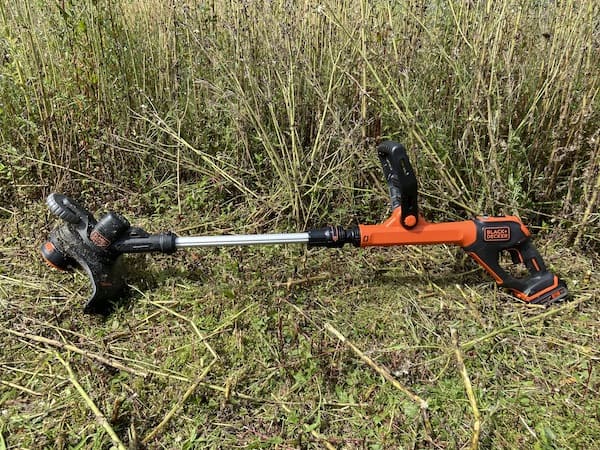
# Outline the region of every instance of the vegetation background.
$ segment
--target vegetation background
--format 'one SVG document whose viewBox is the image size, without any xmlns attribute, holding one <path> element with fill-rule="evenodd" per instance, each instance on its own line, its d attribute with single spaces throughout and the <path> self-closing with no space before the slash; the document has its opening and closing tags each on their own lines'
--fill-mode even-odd
<svg viewBox="0 0 600 450">
<path fill-rule="evenodd" d="M 600 5 L 594 0 L 408 0 L 244 1 L 210 0 L 0 0 L 0 448 L 372 448 L 595 448 L 600 437 L 599 405 L 598 251 L 600 247 Z M 497 289 L 458 249 L 444 247 L 325 251 L 291 247 L 201 250 L 173 257 L 132 257 L 134 298 L 106 319 L 83 316 L 80 307 L 87 293 L 85 276 L 52 273 L 39 261 L 38 247 L 54 224 L 42 201 L 53 190 L 76 197 L 94 211 L 119 210 L 147 230 L 173 229 L 181 234 L 202 233 L 294 231 L 329 223 L 378 222 L 387 216 L 388 198 L 373 146 L 383 137 L 405 142 L 419 177 L 421 206 L 430 220 L 460 220 L 478 213 L 519 215 L 530 227 L 549 266 L 569 283 L 573 301 L 547 310 L 519 304 Z M 353 342 L 355 351 L 339 339 L 336 329 Z M 376 371 L 386 367 L 398 386 Z"/>
</svg>

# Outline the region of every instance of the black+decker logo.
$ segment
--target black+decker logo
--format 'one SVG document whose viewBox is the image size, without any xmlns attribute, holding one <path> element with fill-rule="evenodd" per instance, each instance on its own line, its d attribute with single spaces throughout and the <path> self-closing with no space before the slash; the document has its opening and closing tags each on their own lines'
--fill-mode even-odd
<svg viewBox="0 0 600 450">
<path fill-rule="evenodd" d="M 97 230 L 93 230 L 90 234 L 90 239 L 94 244 L 100 248 L 105 249 L 109 247 L 111 243 L 110 241 L 100 234 Z"/>
<path fill-rule="evenodd" d="M 509 227 L 505 226 L 501 226 L 497 227 L 486 227 L 483 229 L 484 233 L 484 241 L 488 242 L 509 241 L 511 235 Z"/>
</svg>

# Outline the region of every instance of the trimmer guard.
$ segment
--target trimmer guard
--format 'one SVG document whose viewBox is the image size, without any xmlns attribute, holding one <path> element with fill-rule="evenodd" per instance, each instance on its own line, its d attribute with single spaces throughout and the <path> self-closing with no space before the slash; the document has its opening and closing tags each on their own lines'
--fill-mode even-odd
<svg viewBox="0 0 600 450">
<path fill-rule="evenodd" d="M 59 248 L 77 262 L 87 275 L 91 284 L 91 293 L 84 306 L 84 312 L 88 313 L 105 314 L 109 313 L 112 307 L 112 302 L 124 297 L 127 292 L 127 285 L 125 281 L 125 266 L 121 262 L 121 255 L 104 254 L 96 248 L 91 248 L 89 241 L 82 238 L 76 226 L 71 223 L 55 230 L 51 239 L 57 243 Z"/>
</svg>

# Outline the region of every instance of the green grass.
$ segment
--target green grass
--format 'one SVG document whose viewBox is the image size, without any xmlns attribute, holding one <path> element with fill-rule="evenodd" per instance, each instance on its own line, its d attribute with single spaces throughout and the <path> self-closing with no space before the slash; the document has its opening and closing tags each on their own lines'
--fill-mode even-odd
<svg viewBox="0 0 600 450">
<path fill-rule="evenodd" d="M 264 2 L 121 0 L 80 1 L 0 0 L 0 448 L 109 448 L 118 441 L 131 448 L 469 448 L 474 437 L 481 448 L 593 448 L 600 437 L 598 399 L 598 257 L 600 173 L 600 10 L 596 1 L 530 2 L 397 1 Z M 377 223 L 386 217 L 388 198 L 373 146 L 385 137 L 403 141 L 418 172 L 421 208 L 430 220 L 458 220 L 481 212 L 519 214 L 535 233 L 535 242 L 551 269 L 568 282 L 573 301 L 547 309 L 520 304 L 499 289 L 458 249 L 445 247 L 321 250 L 290 246 L 196 250 L 171 256 L 130 258 L 133 296 L 106 319 L 81 314 L 88 287 L 85 275 L 51 272 L 40 260 L 38 248 L 54 224 L 42 201 L 49 192 L 60 191 L 82 200 L 93 211 L 117 210 L 150 231 L 173 229 L 181 235 L 294 231 L 330 223 Z M 396 381 L 428 402 L 427 413 L 325 328 L 329 323 L 377 365 L 389 371 Z M 461 371 L 450 330 L 456 330 L 466 373 Z M 480 433 L 475 432 L 476 407 L 480 415 Z"/>
<path fill-rule="evenodd" d="M 328 442 L 336 448 L 460 447 L 469 443 L 472 433 L 473 415 L 457 365 L 449 330 L 458 329 L 461 350 L 481 416 L 481 448 L 592 448 L 598 433 L 597 317 L 598 276 L 584 273 L 593 263 L 579 253 L 537 240 L 548 262 L 571 286 L 573 301 L 549 309 L 525 306 L 495 288 L 485 274 L 468 262 L 461 262 L 456 251 L 439 246 L 424 249 L 308 250 L 295 246 L 197 250 L 168 257 L 132 257 L 132 298 L 106 319 L 82 315 L 81 307 L 87 291 L 87 279 L 81 274 L 67 275 L 47 270 L 36 254 L 42 205 L 38 205 L 22 216 L 30 226 L 18 228 L 12 220 L 3 225 L 2 322 L 2 433 L 9 448 L 106 448 L 110 439 L 70 380 L 58 356 L 68 362 L 81 385 L 125 444 L 135 447 L 174 409 L 169 422 L 148 442 L 149 448 L 321 448 Z M 329 322 L 375 362 L 390 371 L 398 382 L 427 400 L 431 431 L 425 427 L 417 404 L 386 381 L 324 328 Z M 137 373 L 133 374 L 80 353 L 88 352 L 118 361 Z M 59 341 L 59 347 L 32 340 L 31 334 Z M 199 217 L 183 224 L 202 224 Z M 229 215 L 214 217 L 226 223 Z M 196 383 L 183 402 L 184 393 Z"/>
</svg>

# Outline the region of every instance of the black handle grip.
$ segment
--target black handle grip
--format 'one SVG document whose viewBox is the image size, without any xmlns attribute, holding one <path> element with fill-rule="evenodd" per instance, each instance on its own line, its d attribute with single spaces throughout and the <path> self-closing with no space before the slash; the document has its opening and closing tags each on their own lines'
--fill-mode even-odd
<svg viewBox="0 0 600 450">
<path fill-rule="evenodd" d="M 495 279 L 499 286 L 509 289 L 519 298 L 527 302 L 546 304 L 562 300 L 567 297 L 568 293 L 565 283 L 547 269 L 542 257 L 531 241 L 529 231 L 517 217 L 512 216 L 504 217 L 477 217 L 474 221 L 477 231 L 475 243 L 463 248 L 472 257 Z M 527 270 L 528 275 L 523 277 L 516 277 L 508 273 L 500 264 L 500 258 L 503 251 L 509 252 L 514 264 L 523 264 Z"/>
<path fill-rule="evenodd" d="M 131 228 L 129 235 L 111 244 L 111 250 L 120 253 L 144 253 L 157 252 L 170 254 L 176 251 L 176 242 L 177 236 L 173 233 L 169 232 L 151 235 L 138 228 Z"/>
<path fill-rule="evenodd" d="M 400 206 L 401 206 L 401 188 L 399 184 L 398 168 L 400 165 L 401 154 L 406 152 L 401 144 L 390 141 L 385 141 L 377 147 L 378 154 L 386 181 L 388 183 L 391 201 L 392 210 Z"/>
<path fill-rule="evenodd" d="M 406 228 L 413 228 L 417 223 L 418 219 L 417 182 L 415 174 L 405 149 L 403 145 L 394 141 L 384 141 L 377 148 L 379 158 L 381 163 L 385 178 L 388 184 L 390 193 L 392 210 L 401 207 L 401 223 Z"/>
</svg>

